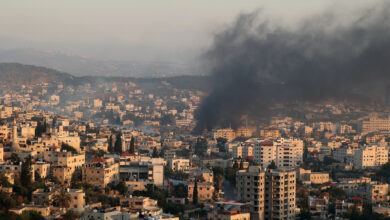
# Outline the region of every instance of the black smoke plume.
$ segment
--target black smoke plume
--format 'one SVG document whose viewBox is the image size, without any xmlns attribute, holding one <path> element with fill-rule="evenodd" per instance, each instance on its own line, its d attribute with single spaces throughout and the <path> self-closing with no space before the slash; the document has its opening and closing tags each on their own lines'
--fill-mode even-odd
<svg viewBox="0 0 390 220">
<path fill-rule="evenodd" d="M 196 131 L 229 125 L 237 126 L 242 115 L 265 114 L 272 103 L 285 103 L 293 100 L 300 101 L 320 102 L 329 99 L 340 101 L 366 96 L 374 97 L 385 92 L 390 84 L 390 4 L 384 4 L 379 7 L 359 12 L 350 16 L 348 23 L 335 14 L 328 13 L 306 19 L 295 28 L 281 26 L 273 24 L 262 17 L 260 11 L 239 16 L 234 25 L 215 35 L 213 46 L 203 56 L 206 65 L 209 69 L 213 84 L 213 88 L 209 96 L 204 99 L 195 115 L 198 122 Z"/>
</svg>

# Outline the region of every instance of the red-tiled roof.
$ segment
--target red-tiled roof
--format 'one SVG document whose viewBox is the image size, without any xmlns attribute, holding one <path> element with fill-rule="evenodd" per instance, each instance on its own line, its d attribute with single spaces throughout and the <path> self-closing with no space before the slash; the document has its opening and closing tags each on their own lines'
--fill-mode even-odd
<svg viewBox="0 0 390 220">
<path fill-rule="evenodd" d="M 364 199 L 360 197 L 351 197 L 351 200 L 357 200 L 362 201 Z"/>
<path fill-rule="evenodd" d="M 265 141 L 264 141 L 260 143 L 260 146 L 273 146 L 273 142 Z"/>
<path fill-rule="evenodd" d="M 323 197 L 329 197 L 329 193 L 325 192 L 321 194 Z"/>
<path fill-rule="evenodd" d="M 330 182 L 326 182 L 328 183 L 324 183 L 323 186 L 328 186 L 335 187 L 336 185 Z"/>
<path fill-rule="evenodd" d="M 254 156 L 247 156 L 246 159 L 250 160 L 254 160 Z"/>
<path fill-rule="evenodd" d="M 132 154 L 127 152 L 123 153 L 122 152 L 121 156 L 138 156 L 136 154 Z"/>
<path fill-rule="evenodd" d="M 100 162 L 104 163 L 105 161 L 105 159 L 100 157 L 97 157 L 93 159 L 89 162 L 96 163 L 94 162 L 98 163 L 96 162 Z"/>
</svg>

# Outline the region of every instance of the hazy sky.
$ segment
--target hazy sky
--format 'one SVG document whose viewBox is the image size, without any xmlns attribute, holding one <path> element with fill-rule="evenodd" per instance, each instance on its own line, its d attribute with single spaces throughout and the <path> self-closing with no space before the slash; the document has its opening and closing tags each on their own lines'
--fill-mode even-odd
<svg viewBox="0 0 390 220">
<path fill-rule="evenodd" d="M 132 60 L 136 59 L 154 61 L 176 60 L 180 62 L 194 57 L 210 45 L 214 33 L 231 23 L 238 14 L 252 11 L 261 8 L 270 18 L 283 23 L 292 24 L 301 18 L 324 10 L 357 7 L 364 7 L 368 4 L 373 4 L 374 1 L 361 0 L 221 0 L 82 0 L 0 0 L 0 49 L 29 48 L 58 51 L 101 59 Z"/>
</svg>

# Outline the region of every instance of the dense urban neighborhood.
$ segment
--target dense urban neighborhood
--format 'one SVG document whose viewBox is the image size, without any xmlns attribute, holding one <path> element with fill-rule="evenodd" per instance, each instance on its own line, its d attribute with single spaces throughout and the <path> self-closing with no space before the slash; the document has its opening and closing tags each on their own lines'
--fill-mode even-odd
<svg viewBox="0 0 390 220">
<path fill-rule="evenodd" d="M 256 120 L 242 115 L 242 124 L 238 127 L 226 126 L 195 132 L 196 122 L 194 115 L 208 91 L 195 83 L 192 77 L 176 79 L 172 78 L 149 79 L 131 78 L 98 78 L 77 83 L 67 83 L 68 77 L 63 78 L 56 76 L 49 82 L 23 78 L 0 85 L 0 219 L 173 219 L 229 219 L 234 220 L 271 219 L 384 219 L 390 216 L 390 197 L 389 193 L 390 173 L 389 153 L 390 109 L 385 105 L 344 104 L 329 102 L 325 104 L 301 103 L 279 104 L 272 107 L 275 114 L 271 118 Z M 207 84 L 207 77 L 202 77 L 197 80 Z"/>
</svg>

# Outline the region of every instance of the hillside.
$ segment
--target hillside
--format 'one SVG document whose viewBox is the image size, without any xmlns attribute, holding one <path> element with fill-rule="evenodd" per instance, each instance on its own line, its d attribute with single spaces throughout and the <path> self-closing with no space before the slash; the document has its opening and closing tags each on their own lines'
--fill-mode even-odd
<svg viewBox="0 0 390 220">
<path fill-rule="evenodd" d="M 0 63 L 0 83 L 3 84 L 13 85 L 32 84 L 44 83 L 57 82 L 69 82 L 73 81 L 75 77 L 71 75 L 66 73 L 60 72 L 56 70 L 44 67 L 31 65 L 27 65 L 16 63 Z"/>
<path fill-rule="evenodd" d="M 165 81 L 175 88 L 180 89 L 192 89 L 206 91 L 209 87 L 209 81 L 207 76 L 183 76 L 163 77 L 145 78 L 123 77 L 113 77 L 91 76 L 79 77 L 52 69 L 44 67 L 38 66 L 15 63 L 0 63 L 0 85 L 5 84 L 13 86 L 35 84 L 43 83 L 60 82 L 67 84 L 80 85 L 89 83 L 95 86 L 102 82 L 133 82 L 144 87 L 148 85 L 154 87 L 158 84 L 160 84 Z"/>
</svg>

